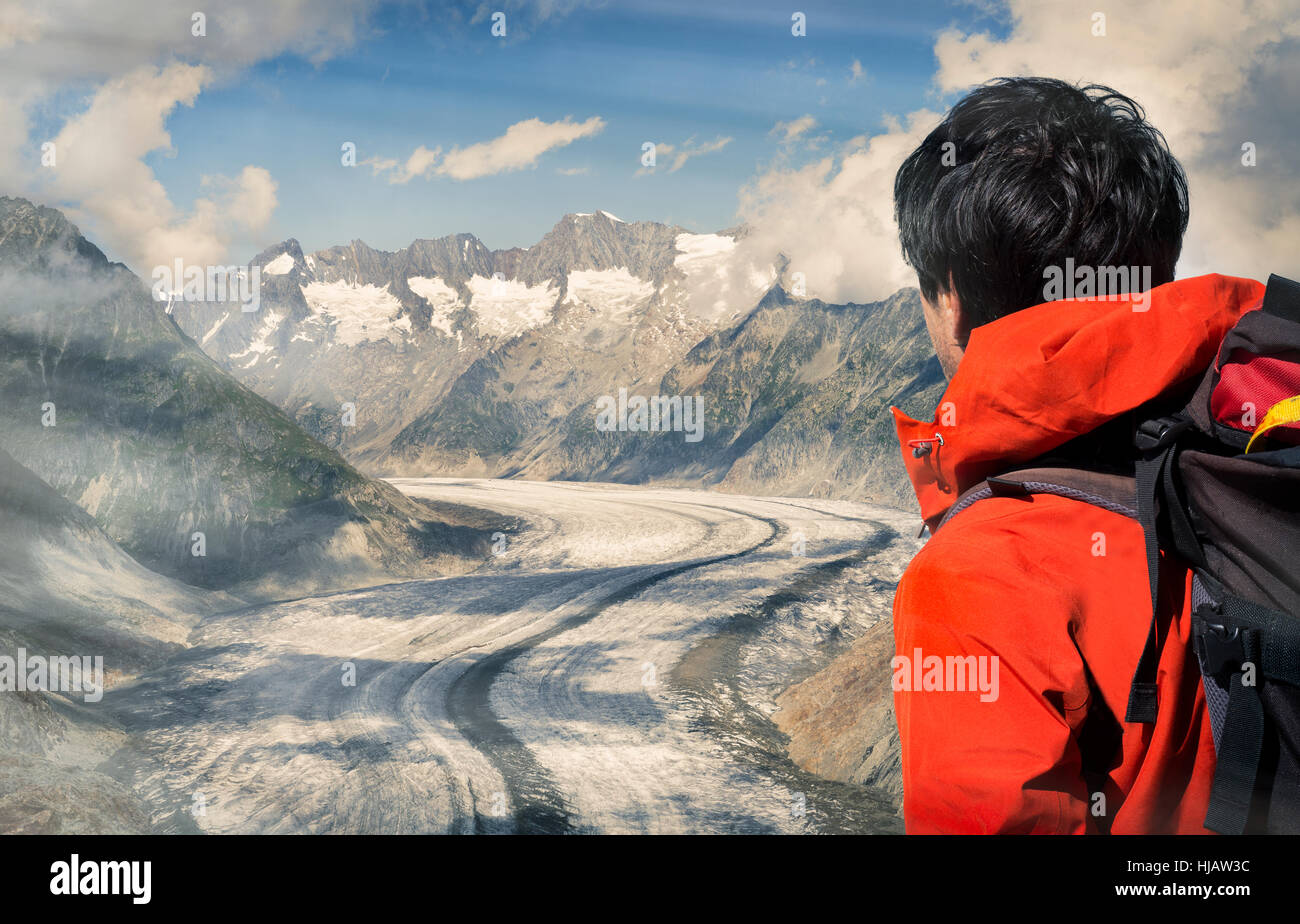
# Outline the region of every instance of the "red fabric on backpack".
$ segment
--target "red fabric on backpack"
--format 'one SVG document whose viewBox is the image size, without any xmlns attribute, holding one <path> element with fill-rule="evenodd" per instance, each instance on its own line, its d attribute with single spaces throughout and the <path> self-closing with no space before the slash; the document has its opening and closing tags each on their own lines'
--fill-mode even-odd
<svg viewBox="0 0 1300 924">
<path fill-rule="evenodd" d="M 1210 413 L 1217 422 L 1249 434 L 1273 405 L 1300 393 L 1300 365 L 1290 358 L 1274 356 L 1258 356 L 1239 349 L 1234 351 L 1221 368 L 1219 382 L 1211 394 Z M 1269 436 L 1294 444 L 1300 441 L 1300 425 L 1289 424 L 1275 427 Z M 1244 418 L 1249 404 L 1256 421 L 1248 425 Z"/>
<path fill-rule="evenodd" d="M 1191 640 L 1189 575 L 1184 568 L 1162 568 L 1159 718 L 1155 725 L 1124 724 L 1125 703 L 1151 618 L 1142 529 L 1128 518 L 1058 496 L 982 500 L 938 531 L 908 567 L 894 600 L 894 632 L 899 656 L 998 657 L 998 699 L 984 702 L 979 692 L 894 692 L 903 752 L 904 812 L 908 832 L 1201 832 L 1214 769 L 1213 741 Z M 1241 314 L 1259 305 L 1265 286 L 1253 280 L 1211 275 L 1166 284 L 1151 291 L 1147 311 L 1127 299 L 1065 300 L 1038 305 L 976 329 L 932 423 L 913 420 L 893 408 L 903 457 L 927 523 L 933 529 L 960 493 L 990 476 L 1016 467 L 1190 382 L 1213 362 L 1223 336 Z M 908 441 L 933 439 L 943 437 L 928 455 L 913 457 Z"/>
</svg>

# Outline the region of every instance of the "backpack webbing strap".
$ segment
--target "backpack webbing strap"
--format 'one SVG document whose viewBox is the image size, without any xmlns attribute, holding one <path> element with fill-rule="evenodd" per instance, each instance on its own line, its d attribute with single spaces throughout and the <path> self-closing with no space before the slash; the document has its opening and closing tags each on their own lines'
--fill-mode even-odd
<svg viewBox="0 0 1300 924">
<path fill-rule="evenodd" d="M 1053 494 L 1074 499 L 1136 519 L 1143 528 L 1151 602 L 1151 619 L 1148 634 L 1133 677 L 1125 718 L 1125 722 L 1155 723 L 1158 712 L 1157 682 L 1160 645 L 1158 624 L 1159 602 L 1160 552 L 1158 524 L 1162 511 L 1174 540 L 1172 548 L 1197 563 L 1201 558 L 1193 527 L 1178 501 L 1174 472 L 1177 456 L 1177 438 L 1191 423 L 1184 418 L 1164 418 L 1144 424 L 1148 457 L 1136 464 L 1136 492 L 1131 478 L 1067 468 L 1026 469 L 991 478 L 963 493 L 943 518 L 935 532 L 956 515 L 981 500 L 996 496 L 1025 496 L 1033 494 Z M 1136 493 L 1136 510 L 1130 505 Z"/>
<path fill-rule="evenodd" d="M 1221 834 L 1242 834 L 1248 822 L 1265 734 L 1265 714 L 1258 687 L 1259 647 L 1259 632 L 1242 628 L 1239 632 L 1245 662 L 1256 665 L 1256 681 L 1248 686 L 1244 681 L 1246 668 L 1239 663 L 1230 676 L 1227 716 L 1218 750 L 1215 774 L 1204 826 Z"/>
<path fill-rule="evenodd" d="M 936 529 L 940 528 L 955 516 L 977 502 L 992 497 L 1024 497 L 1034 494 L 1050 494 L 1076 500 L 1134 519 L 1138 516 L 1134 505 L 1133 478 L 1128 476 L 1061 467 L 1044 467 L 1017 470 L 987 479 L 964 492 L 947 512 Z"/>
<path fill-rule="evenodd" d="M 1147 456 L 1136 463 L 1138 520 L 1143 529 L 1151 600 L 1151 621 L 1147 637 L 1132 682 L 1124 721 L 1138 723 L 1155 723 L 1158 713 L 1157 681 L 1160 645 L 1159 641 L 1160 525 L 1162 512 L 1172 534 L 1174 549 L 1194 564 L 1202 561 L 1202 554 L 1191 523 L 1179 500 L 1175 478 L 1179 436 L 1192 425 L 1189 419 L 1181 417 L 1167 417 L 1145 422 L 1138 428 L 1137 443 Z"/>
<path fill-rule="evenodd" d="M 1201 607 L 1196 641 L 1203 656 L 1203 668 L 1218 676 L 1227 676 L 1228 702 L 1220 739 L 1217 743 L 1217 764 L 1205 824 L 1207 828 L 1223 834 L 1242 834 L 1249 823 L 1267 728 L 1265 704 L 1260 691 L 1264 680 L 1300 688 L 1300 624 L 1286 615 L 1232 595 L 1225 595 L 1220 602 Z"/>
<path fill-rule="evenodd" d="M 1137 485 L 1138 519 L 1143 531 L 1151 600 L 1151 619 L 1148 634 L 1131 685 L 1125 721 L 1137 723 L 1155 722 L 1157 717 L 1157 681 L 1159 642 L 1157 613 L 1158 609 L 1160 556 L 1156 524 L 1157 515 L 1156 504 L 1161 474 L 1174 451 L 1171 446 L 1154 459 L 1138 462 L 1136 471 Z"/>
</svg>

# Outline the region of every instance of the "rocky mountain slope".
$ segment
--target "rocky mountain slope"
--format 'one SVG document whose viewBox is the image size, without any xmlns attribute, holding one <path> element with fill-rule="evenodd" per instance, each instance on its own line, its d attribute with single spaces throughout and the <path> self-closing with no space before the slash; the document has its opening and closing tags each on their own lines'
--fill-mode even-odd
<svg viewBox="0 0 1300 924">
<path fill-rule="evenodd" d="M 902 792 L 901 750 L 893 703 L 891 660 L 895 652 L 891 620 L 885 619 L 869 629 L 827 667 L 783 692 L 777 701 L 780 709 L 771 716 L 774 723 L 789 738 L 788 754 L 798 766 L 825 779 L 875 786 L 901 800 Z"/>
<path fill-rule="evenodd" d="M 943 376 L 927 340 L 916 290 L 903 290 L 881 303 L 837 305 L 792 297 L 776 285 L 737 323 L 707 336 L 665 374 L 650 394 L 703 397 L 705 422 L 702 439 L 691 443 L 682 432 L 604 432 L 596 429 L 594 405 L 579 406 L 527 450 L 518 471 L 538 477 L 703 484 L 739 492 L 789 496 L 851 497 L 907 507 L 915 504 L 901 465 L 889 407 L 894 404 L 919 414 L 934 407 L 942 390 Z"/>
<path fill-rule="evenodd" d="M 239 605 L 224 593 L 202 591 L 146 570 L 122 551 L 87 514 L 0 450 L 0 515 L 5 539 L 0 546 L 0 654 L 18 660 L 20 651 L 34 657 L 102 658 L 102 690 L 111 690 L 183 649 L 187 635 L 202 615 Z M 107 716 L 98 697 L 88 702 L 83 692 L 27 690 L 0 693 L 0 833 L 147 832 L 149 811 L 121 782 L 99 769 L 128 739 L 124 730 Z"/>
<path fill-rule="evenodd" d="M 207 592 L 151 572 L 132 559 L 84 512 L 0 449 L 0 513 L 3 517 L 5 542 L 0 555 L 0 630 L 32 651 L 93 652 L 103 656 L 115 675 L 128 675 L 154 665 L 179 649 L 199 617 L 218 608 L 237 606 L 238 601 L 222 593 Z"/>
<path fill-rule="evenodd" d="M 943 379 L 928 343 L 915 290 L 904 290 L 878 304 L 833 305 L 789 294 L 779 283 L 787 267 L 747 265 L 735 245 L 743 230 L 701 235 L 653 222 L 625 222 L 601 211 L 567 215 L 534 247 L 493 252 L 470 234 L 418 241 L 395 253 L 377 252 L 360 241 L 306 255 L 292 239 L 269 249 L 252 261 L 263 270 L 260 311 L 241 312 L 238 305 L 179 304 L 175 318 L 228 372 L 287 411 L 304 427 L 370 473 L 479 475 L 701 484 L 752 493 L 822 495 L 912 505 L 887 411 L 891 403 L 920 414 L 932 409 Z M 704 397 L 705 429 L 700 442 L 685 442 L 681 433 L 605 432 L 596 427 L 597 402 L 622 390 L 630 395 Z"/>
<path fill-rule="evenodd" d="M 433 510 L 360 473 L 336 453 L 308 435 L 284 413 L 225 374 L 178 326 L 140 280 L 119 264 L 112 264 L 57 211 L 12 198 L 0 198 L 0 445 L 54 489 L 90 514 L 128 553 L 146 567 L 194 585 L 263 595 L 371 583 L 392 575 L 462 569 L 486 555 L 491 526 L 471 511 Z"/>
</svg>

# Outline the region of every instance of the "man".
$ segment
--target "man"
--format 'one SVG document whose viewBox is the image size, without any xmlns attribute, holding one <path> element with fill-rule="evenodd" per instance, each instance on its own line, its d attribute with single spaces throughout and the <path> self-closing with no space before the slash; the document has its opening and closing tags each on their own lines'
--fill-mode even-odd
<svg viewBox="0 0 1300 924">
<path fill-rule="evenodd" d="M 1262 284 L 1218 275 L 1172 282 L 1188 217 L 1187 185 L 1180 166 L 1136 103 L 1110 89 L 1043 79 L 1002 79 L 968 94 L 904 163 L 895 178 L 895 205 L 904 255 L 918 275 L 926 324 L 949 385 L 932 422 L 916 421 L 893 409 L 906 465 L 932 536 L 907 570 L 895 598 L 895 702 L 903 753 L 904 813 L 908 832 L 1202 833 L 1215 763 L 1214 741 L 1190 637 L 1190 573 L 1175 561 L 1161 568 L 1158 715 L 1155 724 L 1125 723 L 1126 702 L 1152 618 L 1142 528 L 1124 515 L 1057 495 L 981 499 L 938 529 L 956 499 L 988 477 L 1041 462 L 1132 473 L 1132 428 L 1162 407 L 1180 408 L 1236 318 L 1261 301 Z M 1120 280 L 1120 291 L 1098 292 L 1097 279 Z M 1089 285 L 1071 297 L 1070 283 L 1087 278 Z"/>
</svg>

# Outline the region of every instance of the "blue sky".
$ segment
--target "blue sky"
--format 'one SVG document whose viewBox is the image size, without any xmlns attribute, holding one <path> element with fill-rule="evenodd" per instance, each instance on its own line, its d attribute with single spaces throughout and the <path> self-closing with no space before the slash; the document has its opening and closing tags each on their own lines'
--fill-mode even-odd
<svg viewBox="0 0 1300 924">
<path fill-rule="evenodd" d="M 697 0 L 490 0 L 436 5 L 405 0 L 208 0 L 206 36 L 191 35 L 192 7 L 159 0 L 11 0 L 0 17 L 0 190 L 63 209 L 105 252 L 143 274 L 178 257 L 197 264 L 241 262 L 288 236 L 310 250 L 359 239 L 389 251 L 416 239 L 470 231 L 494 248 L 532 245 L 566 213 L 604 209 L 629 220 L 652 219 L 706 232 L 745 224 L 751 232 L 738 247 L 756 268 L 784 259 L 806 277 L 809 294 L 835 302 L 876 300 L 916 280 L 901 258 L 892 213 L 892 181 L 898 165 L 965 90 L 994 77 L 1027 74 L 1110 85 L 1140 101 L 1188 172 L 1192 209 L 1178 275 L 1212 272 L 1257 276 L 1294 270 L 1300 221 L 1300 24 L 1289 4 L 1232 0 L 1136 0 L 1100 12 L 1095 0 L 892 0 L 852 3 Z M 658 143 L 661 162 L 652 173 L 640 168 L 642 143 Z M 505 11 L 507 37 L 492 36 L 490 14 Z M 356 143 L 358 166 L 340 165 L 342 143 Z M 793 11 L 806 13 L 807 35 L 791 35 Z M 1240 160 L 1246 142 L 1259 148 L 1257 162 Z M 43 159 L 48 143 L 58 150 L 57 166 Z"/>
<path fill-rule="evenodd" d="M 718 230 L 737 222 L 737 189 L 778 156 L 815 157 L 836 143 L 881 130 L 883 117 L 937 104 L 932 85 L 935 34 L 946 27 L 999 30 L 971 4 L 908 2 L 800 5 L 807 16 L 807 36 L 792 37 L 790 3 L 613 3 L 540 18 L 533 9 L 506 10 L 507 40 L 491 37 L 489 20 L 472 23 L 474 8 L 441 4 L 381 6 L 350 48 L 319 64 L 285 53 L 223 78 L 202 92 L 192 107 L 178 106 L 167 121 L 173 151 L 152 153 L 146 160 L 176 203 L 202 196 L 201 177 L 233 174 L 245 163 L 263 165 L 275 179 L 279 206 L 249 246 L 295 236 L 309 250 L 360 238 L 380 249 L 398 249 L 414 238 L 469 231 L 494 248 L 531 245 L 566 212 L 604 208 L 622 217 L 674 222 L 695 230 Z M 467 180 L 435 176 L 393 185 L 366 166 L 341 167 L 340 145 L 353 140 L 361 162 L 371 156 L 404 159 L 419 145 L 449 149 L 491 140 L 522 119 L 554 120 L 603 118 L 603 131 L 542 154 L 530 168 Z M 679 145 L 692 137 L 697 145 L 731 137 L 722 150 L 692 158 L 678 171 L 638 175 L 643 141 Z M 773 126 L 812 115 L 826 144 L 786 155 Z M 855 59 L 865 73 L 852 79 Z"/>
</svg>

